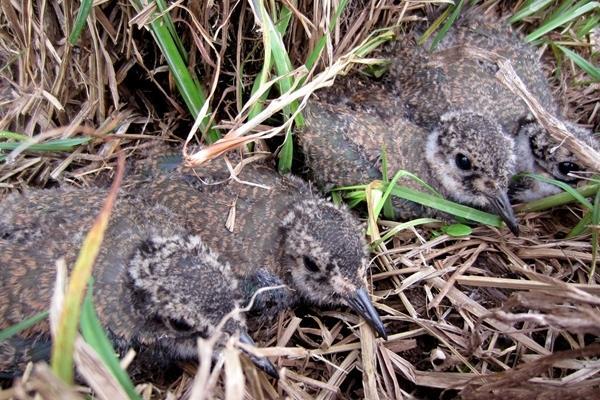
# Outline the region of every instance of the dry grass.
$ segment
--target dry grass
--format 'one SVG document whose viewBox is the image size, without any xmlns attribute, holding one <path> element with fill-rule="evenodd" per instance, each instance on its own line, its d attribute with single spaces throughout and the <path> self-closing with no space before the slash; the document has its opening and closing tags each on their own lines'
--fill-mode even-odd
<svg viewBox="0 0 600 400">
<path fill-rule="evenodd" d="M 404 231 L 378 248 L 374 256 L 371 276 L 377 305 L 390 334 L 388 342 L 378 338 L 348 310 L 299 310 L 282 314 L 273 325 L 257 327 L 255 338 L 282 371 L 282 379 L 277 383 L 254 371 L 236 349 L 228 348 L 212 372 L 187 364 L 182 375 L 173 381 L 142 382 L 138 387 L 143 398 L 194 398 L 201 393 L 208 398 L 291 398 L 296 399 L 371 398 L 452 398 L 458 394 L 467 399 L 596 398 L 599 392 L 600 285 L 597 274 L 588 282 L 592 266 L 590 235 L 567 240 L 556 238 L 568 232 L 583 212 L 577 207 L 519 215 L 525 226 L 521 238 L 481 226 L 466 240 L 434 235 L 435 227 Z M 37 153 L 16 149 L 0 167 L 0 189 L 5 193 L 31 185 L 42 186 L 58 181 L 91 186 L 114 172 L 118 151 L 124 151 L 131 159 L 140 158 L 158 141 L 178 141 L 192 130 L 194 121 L 190 119 L 148 30 L 138 28 L 148 15 L 136 12 L 128 2 L 97 2 L 79 43 L 73 48 L 65 43 L 76 7 L 74 2 L 1 0 L 0 25 L 0 129 L 24 133 L 37 142 L 86 134 L 95 139 L 70 153 Z M 294 98 L 303 102 L 312 91 L 332 83 L 357 57 L 355 50 L 375 28 L 394 26 L 397 32 L 407 30 L 438 6 L 427 1 L 353 1 L 343 16 L 341 25 L 332 32 L 320 62 L 313 71 L 295 70 L 309 75 L 308 84 L 267 103 L 265 112 L 248 121 L 248 109 L 259 97 L 249 99 L 251 85 L 262 66 L 263 52 L 254 12 L 248 2 L 174 2 L 171 10 L 189 52 L 190 64 L 197 66 L 207 87 L 214 122 L 228 134 L 212 156 L 240 143 L 278 135 L 285 127 L 277 113 Z M 600 125 L 600 85 L 586 83 L 585 73 L 565 62 L 556 76 L 554 60 L 546 51 L 544 59 L 556 91 L 570 117 L 597 130 Z M 294 14 L 284 39 L 294 66 L 302 65 L 334 9 L 332 3 L 301 0 L 292 7 Z M 46 398 L 79 398 L 90 389 L 67 390 L 44 366 L 36 366 L 11 388 L 0 392 L 0 398 L 31 399 L 36 391 Z M 492 11 L 510 12 L 502 2 L 489 2 Z M 242 386 L 236 383 L 242 367 L 247 372 Z M 391 229 L 396 223 L 382 220 L 381 230 Z M 207 153 L 198 153 L 189 162 L 203 161 Z M 590 55 L 582 39 L 582 53 Z"/>
</svg>

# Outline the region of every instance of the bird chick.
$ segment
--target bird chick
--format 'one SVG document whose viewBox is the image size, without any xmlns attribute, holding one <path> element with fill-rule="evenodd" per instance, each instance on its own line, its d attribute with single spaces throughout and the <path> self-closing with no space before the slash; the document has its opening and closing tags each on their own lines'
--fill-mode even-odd
<svg viewBox="0 0 600 400">
<path fill-rule="evenodd" d="M 489 61 L 466 58 L 454 59 L 451 50 L 468 46 L 490 51 L 509 60 L 512 66 L 529 91 L 540 103 L 545 110 L 563 120 L 568 127 L 574 127 L 561 114 L 534 48 L 524 42 L 523 38 L 504 23 L 484 18 L 474 9 L 462 16 L 453 26 L 431 55 L 421 47 L 405 45 L 406 40 L 402 40 L 389 51 L 393 60 L 389 75 L 385 79 L 407 103 L 416 122 L 423 126 L 428 126 L 439 116 L 451 109 L 469 108 L 498 122 L 507 134 L 511 135 L 522 148 L 518 150 L 521 156 L 517 158 L 516 172 L 544 172 L 554 178 L 564 180 L 566 169 L 581 169 L 581 161 L 565 149 L 557 153 L 549 150 L 559 145 L 542 126 L 530 119 L 530 111 L 526 103 L 495 77 L 497 66 Z M 516 200 L 524 201 L 542 197 L 556 190 L 551 185 L 528 179 L 525 185 L 512 190 Z M 579 128 L 570 131 L 578 138 L 594 148 L 599 148 L 597 141 L 589 131 Z M 551 143 L 541 152 L 535 142 Z M 532 142 L 529 146 L 522 144 L 528 139 Z"/>
<path fill-rule="evenodd" d="M 230 179 L 224 157 L 213 161 L 208 165 L 192 170 L 179 169 L 140 187 L 148 201 L 169 206 L 185 218 L 185 225 L 195 234 L 199 235 L 209 247 L 218 250 L 222 260 L 230 264 L 248 301 L 260 288 L 284 285 L 285 287 L 260 293 L 253 305 L 253 313 L 271 317 L 279 311 L 303 303 L 324 306 L 348 305 L 363 317 L 382 337 L 386 337 L 385 329 L 369 298 L 366 287 L 366 274 L 368 259 L 363 231 L 357 219 L 345 208 L 336 206 L 313 192 L 306 182 L 292 176 L 279 176 L 270 165 L 254 162 L 244 166 L 234 179 Z"/>
<path fill-rule="evenodd" d="M 364 94 L 370 100 L 359 105 L 345 100 L 337 105 L 317 100 L 310 102 L 306 111 L 306 127 L 296 134 L 306 156 L 307 162 L 317 183 L 326 189 L 337 186 L 365 183 L 373 179 L 381 179 L 380 162 L 382 147 L 385 146 L 390 176 L 402 169 L 413 173 L 429 184 L 445 197 L 461 203 L 487 209 L 500 215 L 514 234 L 518 233 L 518 226 L 507 196 L 509 180 L 514 173 L 515 160 L 513 140 L 505 135 L 499 125 L 477 113 L 466 110 L 445 113 L 438 118 L 437 123 L 429 128 L 422 128 L 413 123 L 399 112 L 403 107 L 396 98 L 379 94 L 375 97 Z M 426 215 L 436 215 L 434 210 L 421 208 L 413 203 L 396 202 L 401 218 L 410 218 Z M 400 182 L 418 190 L 422 188 L 411 179 L 405 178 Z M 377 112 L 376 108 L 395 110 Z M 325 99 L 331 98 L 326 94 Z"/>
<path fill-rule="evenodd" d="M 241 292 L 228 264 L 221 262 L 198 237 L 185 232 L 180 218 L 163 206 L 148 207 L 141 199 L 125 194 L 117 201 L 93 270 L 94 284 L 94 300 L 99 318 L 117 349 L 121 352 L 131 348 L 151 353 L 158 364 L 197 359 L 197 338 L 218 334 L 216 327 L 242 300 Z M 0 330 L 49 308 L 56 272 L 55 261 L 63 256 L 68 266 L 73 264 L 84 237 L 106 195 L 105 190 L 37 190 L 24 195 L 12 195 L 3 202 L 3 214 L 0 221 Z M 50 356 L 34 349 L 49 348 L 50 335 L 47 323 L 41 323 L 29 329 L 10 341 L 0 344 L 0 370 L 19 372 L 32 355 L 37 354 L 34 360 Z M 239 335 L 242 342 L 252 343 L 246 330 L 244 318 L 238 313 L 223 325 L 222 332 L 228 335 Z M 273 377 L 278 373 L 268 360 L 249 355 L 254 363 Z"/>
</svg>

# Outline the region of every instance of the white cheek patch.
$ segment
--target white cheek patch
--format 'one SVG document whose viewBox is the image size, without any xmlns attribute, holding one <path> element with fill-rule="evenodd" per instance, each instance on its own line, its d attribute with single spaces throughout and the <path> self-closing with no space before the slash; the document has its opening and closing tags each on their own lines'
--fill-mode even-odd
<svg viewBox="0 0 600 400">
<path fill-rule="evenodd" d="M 331 283 L 335 291 L 339 295 L 344 296 L 353 293 L 359 288 L 347 278 L 343 277 L 338 274 L 334 274 L 331 279 Z"/>
</svg>

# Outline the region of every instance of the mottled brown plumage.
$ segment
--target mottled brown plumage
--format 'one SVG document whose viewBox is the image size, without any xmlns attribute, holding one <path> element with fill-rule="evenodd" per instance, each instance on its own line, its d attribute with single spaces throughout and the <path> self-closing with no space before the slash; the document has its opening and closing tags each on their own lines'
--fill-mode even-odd
<svg viewBox="0 0 600 400">
<path fill-rule="evenodd" d="M 195 170 L 178 169 L 140 182 L 140 190 L 149 203 L 167 206 L 181 215 L 187 228 L 201 237 L 206 244 L 218 252 L 222 260 L 230 264 L 248 300 L 261 287 L 283 285 L 287 287 L 259 294 L 253 310 L 262 315 L 273 316 L 278 311 L 302 302 L 319 306 L 334 305 L 349 305 L 363 316 L 381 335 L 385 336 L 383 325 L 367 296 L 366 287 L 366 272 L 368 261 L 363 230 L 357 219 L 345 208 L 336 206 L 313 192 L 307 183 L 292 176 L 281 177 L 270 165 L 255 162 L 244 166 L 236 180 L 231 179 L 223 158 Z"/>
<path fill-rule="evenodd" d="M 401 38 L 389 52 L 392 60 L 390 72 L 384 79 L 406 103 L 413 120 L 421 126 L 431 126 L 439 116 L 451 109 L 470 109 L 483 114 L 496 121 L 517 141 L 519 155 L 516 168 L 518 172 L 544 172 L 558 179 L 572 181 L 573 176 L 567 176 L 568 172 L 579 170 L 580 161 L 572 153 L 562 146 L 557 152 L 553 151 L 558 145 L 538 123 L 532 120 L 528 106 L 495 77 L 497 66 L 491 62 L 469 58 L 452 59 L 447 57 L 449 50 L 467 46 L 479 48 L 490 51 L 510 60 L 514 69 L 531 93 L 547 111 L 563 120 L 534 48 L 525 42 L 522 37 L 503 22 L 480 17 L 476 9 L 468 12 L 455 23 L 432 54 L 422 47 L 407 44 L 411 39 Z M 512 189 L 517 200 L 529 200 L 557 191 L 552 186 L 531 180 Z M 598 148 L 598 143 L 590 132 L 565 121 L 571 133 L 592 147 Z"/>
<path fill-rule="evenodd" d="M 118 349 L 122 351 L 131 347 L 154 354 L 158 363 L 197 358 L 196 339 L 214 334 L 216 325 L 243 300 L 237 281 L 226 263 L 222 263 L 196 235 L 189 234 L 185 229 L 183 219 L 165 207 L 158 205 L 150 206 L 140 197 L 125 193 L 120 196 L 113 212 L 101 249 L 94 267 L 94 299 L 99 318 Z M 68 266 L 73 265 L 82 242 L 106 196 L 106 191 L 98 189 L 54 189 L 32 191 L 24 195 L 13 194 L 2 203 L 3 212 L 0 219 L 0 329 L 16 324 L 24 319 L 49 308 L 56 272 L 55 260 L 63 256 Z M 17 372 L 27 360 L 48 357 L 49 328 L 47 323 L 41 323 L 0 345 L 0 370 Z M 228 334 L 240 334 L 244 342 L 250 341 L 241 315 L 224 324 L 223 331 Z M 253 358 L 256 363 L 272 375 L 277 374 L 268 360 Z M 46 349 L 44 354 L 33 357 L 40 349 Z"/>
<path fill-rule="evenodd" d="M 381 178 L 381 152 L 385 145 L 388 164 L 388 175 L 393 176 L 398 170 L 405 170 L 414 174 L 429 184 L 444 196 L 458 202 L 488 209 L 501 215 L 513 231 L 517 233 L 517 225 L 507 197 L 509 180 L 514 173 L 513 141 L 504 135 L 500 126 L 481 115 L 468 110 L 450 111 L 436 117 L 436 123 L 424 128 L 410 121 L 400 100 L 386 91 L 359 80 L 347 80 L 339 87 L 320 94 L 308 106 L 306 112 L 306 127 L 296 133 L 315 181 L 326 189 L 337 186 L 358 184 Z M 402 218 L 410 218 L 427 215 L 438 215 L 434 210 L 426 209 L 413 203 L 397 200 L 395 204 Z M 423 191 L 423 186 L 408 178 L 402 178 L 401 183 Z"/>
</svg>

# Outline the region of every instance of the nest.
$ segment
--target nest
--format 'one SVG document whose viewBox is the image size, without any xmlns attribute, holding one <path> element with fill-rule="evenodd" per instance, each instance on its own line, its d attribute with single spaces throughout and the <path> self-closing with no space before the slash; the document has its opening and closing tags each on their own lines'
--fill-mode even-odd
<svg viewBox="0 0 600 400">
<path fill-rule="evenodd" d="M 526 225 L 519 239 L 489 227 L 477 227 L 467 239 L 440 234 L 437 226 L 407 229 L 374 250 L 370 277 L 377 306 L 391 334 L 387 341 L 378 338 L 356 315 L 344 310 L 297 309 L 278 316 L 272 324 L 258 327 L 254 333 L 261 354 L 269 356 L 283 372 L 277 383 L 256 372 L 238 350 L 228 347 L 210 371 L 205 364 L 182 366 L 183 371 L 170 379 L 139 376 L 138 389 L 143 398 L 292 398 L 297 399 L 378 398 L 553 399 L 595 398 L 600 390 L 599 372 L 600 294 L 590 233 L 571 239 L 562 238 L 585 212 L 576 205 L 519 215 Z M 93 9 L 75 46 L 66 43 L 76 12 L 73 2 L 43 1 L 36 4 L 2 1 L 0 40 L 0 129 L 23 133 L 35 144 L 84 136 L 93 138 L 69 151 L 32 151 L 24 146 L 3 154 L 7 158 L 0 166 L 0 189 L 3 194 L 30 186 L 48 186 L 58 182 L 81 186 L 96 185 L 112 178 L 120 151 L 132 159 L 143 159 L 158 142 L 168 142 L 180 149 L 184 139 L 200 141 L 207 128 L 188 138 L 198 120 L 191 118 L 148 27 L 155 3 L 137 9 L 127 2 L 100 2 Z M 174 2 L 169 10 L 188 53 L 188 65 L 201 73 L 211 110 L 203 115 L 227 135 L 223 145 L 189 157 L 189 162 L 201 162 L 250 141 L 276 152 L 288 126 L 279 113 L 294 100 L 304 102 L 313 91 L 334 83 L 335 77 L 348 71 L 362 55 L 356 50 L 380 27 L 400 33 L 427 22 L 440 8 L 431 2 L 351 1 L 333 29 L 302 93 L 290 92 L 266 103 L 265 113 L 251 116 L 249 108 L 263 100 L 249 94 L 265 60 L 261 31 L 267 28 L 257 17 L 258 2 Z M 556 94 L 571 119 L 596 129 L 600 126 L 600 92 L 598 84 L 577 84 L 588 80 L 584 72 L 566 63 L 559 65 L 547 50 L 543 58 Z M 283 43 L 294 66 L 302 66 L 336 9 L 331 3 L 282 1 L 291 12 Z M 65 387 L 44 365 L 35 365 L 14 386 L 0 393 L 0 398 L 29 398 L 36 392 L 46 398 L 78 398 L 92 389 Z M 118 388 L 111 392 L 110 379 L 97 370 L 87 374 L 80 371 L 99 398 L 117 398 Z M 480 8 L 499 17 L 514 11 L 519 5 L 487 1 Z M 540 21 L 533 17 L 518 28 L 526 31 Z M 580 44 L 585 55 L 594 44 L 583 38 Z M 394 222 L 380 221 L 381 232 L 394 227 Z"/>
</svg>

